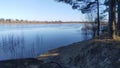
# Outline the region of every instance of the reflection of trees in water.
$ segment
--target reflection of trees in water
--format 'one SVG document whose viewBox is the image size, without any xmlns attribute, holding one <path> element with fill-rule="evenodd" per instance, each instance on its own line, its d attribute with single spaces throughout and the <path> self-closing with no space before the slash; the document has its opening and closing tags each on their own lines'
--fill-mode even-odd
<svg viewBox="0 0 120 68">
<path fill-rule="evenodd" d="M 82 33 L 82 35 L 84 39 L 85 40 L 89 39 L 89 35 L 93 35 L 91 33 L 91 29 L 89 25 L 85 24 L 83 28 L 81 29 Z"/>
<path fill-rule="evenodd" d="M 36 36 L 35 34 L 35 38 L 34 36 L 33 40 L 29 46 L 31 46 L 30 50 L 28 51 L 30 51 L 29 54 L 28 52 L 29 56 L 34 57 L 40 55 L 41 51 L 41 47 L 43 46 L 43 39 L 42 35 L 37 34 Z"/>
<path fill-rule="evenodd" d="M 24 44 L 25 46 L 25 40 L 23 34 L 21 36 L 20 43 L 20 47 L 21 51 L 18 57 L 24 57 L 25 49 Z"/>
<path fill-rule="evenodd" d="M 1 52 L 2 50 L 4 54 L 7 54 L 4 56 L 8 56 L 9 54 L 9 58 L 22 58 L 33 57 L 38 55 L 41 53 L 40 49 L 41 51 L 41 47 L 43 44 L 43 38 L 41 34 L 41 36 L 39 35 L 34 35 L 36 36 L 31 39 L 32 41 L 25 40 L 25 36 L 22 34 L 18 36 L 16 35 L 11 35 L 13 34 L 6 36 L 2 37 L 2 39 L 0 41 L 1 43 L 0 44 Z"/>
<path fill-rule="evenodd" d="M 19 57 L 21 53 L 17 54 L 18 48 L 21 49 L 22 52 L 24 49 L 23 47 L 24 43 L 24 37 L 23 36 L 19 37 L 21 36 L 7 35 L 9 36 L 2 37 L 1 43 L 3 44 L 1 45 L 2 47 L 3 52 L 7 54 L 8 52 L 11 56 L 12 57 L 17 57 L 19 54 Z"/>
<path fill-rule="evenodd" d="M 35 46 L 36 48 L 35 49 L 39 50 L 37 51 L 41 50 L 41 48 L 43 45 L 43 35 L 37 34 L 34 41 L 35 41 Z M 41 53 L 37 53 L 35 54 L 39 54 Z M 36 46 L 37 44 L 37 48 Z"/>
</svg>

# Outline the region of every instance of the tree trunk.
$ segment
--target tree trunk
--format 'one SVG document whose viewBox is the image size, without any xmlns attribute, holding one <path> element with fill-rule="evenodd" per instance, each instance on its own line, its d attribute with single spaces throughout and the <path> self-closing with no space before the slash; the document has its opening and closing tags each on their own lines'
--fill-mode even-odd
<svg viewBox="0 0 120 68">
<path fill-rule="evenodd" d="M 117 25 L 117 35 L 119 35 L 120 37 L 120 0 L 117 0 L 118 4 L 118 11 L 117 9 L 118 15 L 118 19 L 117 22 L 118 20 Z"/>
<path fill-rule="evenodd" d="M 97 25 L 98 23 L 97 28 L 97 36 L 99 37 L 100 25 L 99 12 L 99 0 L 95 0 L 97 1 Z"/>
<path fill-rule="evenodd" d="M 109 38 L 112 39 L 113 39 L 113 23 L 115 23 L 115 15 L 116 7 L 115 0 L 109 0 L 109 21 L 108 26 Z"/>
</svg>

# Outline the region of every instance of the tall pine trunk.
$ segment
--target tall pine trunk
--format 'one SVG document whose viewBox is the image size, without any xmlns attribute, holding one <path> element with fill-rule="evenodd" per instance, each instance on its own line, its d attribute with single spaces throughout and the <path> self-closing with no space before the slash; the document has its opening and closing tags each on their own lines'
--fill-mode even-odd
<svg viewBox="0 0 120 68">
<path fill-rule="evenodd" d="M 97 1 L 97 36 L 99 37 L 100 25 L 99 12 L 99 0 L 95 0 Z"/>
<path fill-rule="evenodd" d="M 115 15 L 116 11 L 115 13 L 116 9 L 116 4 L 115 0 L 109 0 L 109 21 L 108 26 L 109 38 L 112 39 L 113 39 L 113 23 L 117 22 L 115 20 Z"/>
<path fill-rule="evenodd" d="M 117 9 L 118 15 L 118 19 L 117 22 L 118 20 L 117 25 L 117 35 L 119 35 L 120 37 L 120 0 L 117 0 L 118 4 L 118 11 Z"/>
</svg>

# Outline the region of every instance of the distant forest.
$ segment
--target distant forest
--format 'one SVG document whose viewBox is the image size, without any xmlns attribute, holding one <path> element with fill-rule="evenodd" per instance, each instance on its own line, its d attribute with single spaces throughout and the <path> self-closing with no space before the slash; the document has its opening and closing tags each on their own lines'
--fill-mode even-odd
<svg viewBox="0 0 120 68">
<path fill-rule="evenodd" d="M 59 21 L 33 21 L 25 20 L 13 19 L 8 19 L 0 18 L 0 24 L 50 24 L 57 23 L 55 24 L 60 23 L 87 23 L 89 22 L 85 22 L 75 21 L 65 21 L 67 22 Z"/>
</svg>

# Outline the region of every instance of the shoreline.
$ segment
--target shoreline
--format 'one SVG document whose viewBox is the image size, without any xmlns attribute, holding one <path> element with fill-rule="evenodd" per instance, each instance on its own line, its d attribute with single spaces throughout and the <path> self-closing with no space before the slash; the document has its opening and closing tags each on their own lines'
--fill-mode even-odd
<svg viewBox="0 0 120 68">
<path fill-rule="evenodd" d="M 70 23 L 0 23 L 0 25 L 8 25 L 6 24 L 11 25 L 12 25 L 19 24 L 17 25 L 22 24 L 87 24 L 85 23 L 76 23 L 72 22 Z M 91 23 L 86 23 L 89 24 Z"/>
<path fill-rule="evenodd" d="M 30 23 L 32 22 L 28 22 L 24 23 L 26 22 L 22 23 L 23 22 L 19 23 L 16 23 L 12 22 L 14 23 L 10 22 L 11 23 L 7 22 L 1 23 L 0 21 L 0 25 L 3 24 L 13 24 L 11 25 L 18 24 L 92 24 L 92 22 L 34 22 Z M 102 22 L 101 21 L 101 25 L 106 25 L 106 23 Z"/>
<path fill-rule="evenodd" d="M 72 67 L 77 68 L 95 68 L 99 67 L 99 64 L 102 64 L 100 68 L 104 68 L 104 66 L 108 66 L 107 68 L 113 68 L 117 66 L 119 66 L 116 68 L 120 68 L 120 60 L 119 56 L 120 58 L 119 52 L 120 54 L 120 41 L 107 39 L 93 39 L 91 40 L 83 41 L 74 43 L 67 46 L 60 47 L 55 49 L 50 50 L 46 53 L 43 54 L 38 57 L 39 60 L 48 61 L 46 62 L 52 61 L 59 62 L 63 64 L 63 66 L 70 68 Z M 114 67 L 109 66 L 112 65 Z M 109 59 L 107 58 L 112 57 Z M 106 63 L 110 62 L 109 63 L 109 64 Z M 117 60 L 112 60 L 115 59 Z M 113 64 L 116 63 L 115 65 Z M 106 54 L 103 54 L 104 53 Z M 97 64 L 94 64 L 95 63 Z M 95 66 L 97 67 L 94 67 Z"/>
</svg>

